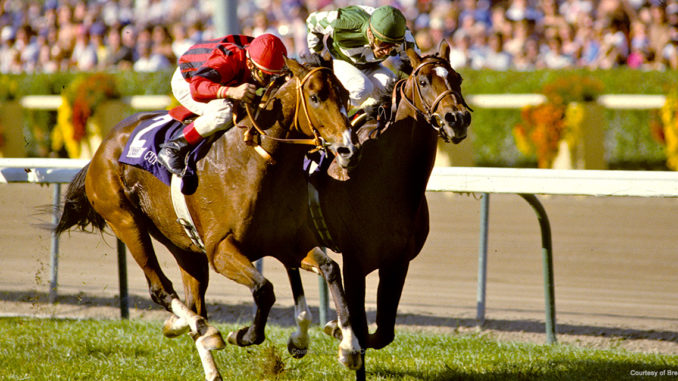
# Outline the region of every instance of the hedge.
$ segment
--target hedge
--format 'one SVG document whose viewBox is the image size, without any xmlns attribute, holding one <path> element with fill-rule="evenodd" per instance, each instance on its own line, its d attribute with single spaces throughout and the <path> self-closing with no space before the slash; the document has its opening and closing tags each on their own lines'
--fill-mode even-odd
<svg viewBox="0 0 678 381">
<path fill-rule="evenodd" d="M 562 71 L 544 70 L 528 72 L 473 70 L 460 70 L 464 80 L 462 88 L 464 94 L 491 94 L 540 93 L 545 84 L 561 76 L 579 73 L 594 76 L 605 84 L 604 94 L 667 94 L 678 82 L 678 71 L 643 71 L 620 68 L 620 69 L 589 71 L 579 69 Z M 664 165 L 665 157 L 662 146 L 651 136 L 650 125 L 655 111 L 621 110 L 606 110 L 606 160 L 611 168 L 666 169 Z M 517 166 L 532 167 L 536 166 L 535 158 L 526 157 L 517 150 L 511 131 L 520 118 L 520 109 L 485 109 L 475 108 L 470 133 L 473 145 L 475 164 L 481 166 Z M 12 75 L 0 75 L 0 87 L 9 82 L 17 82 L 16 91 L 0 90 L 0 101 L 27 95 L 59 94 L 79 73 L 58 73 L 60 74 Z M 134 95 L 169 94 L 171 71 L 153 73 L 115 72 L 120 92 L 123 96 Z M 28 123 L 34 125 L 26 130 L 43 129 L 48 132 L 54 124 L 54 112 L 26 111 Z M 33 148 L 31 155 L 44 155 Z"/>
</svg>

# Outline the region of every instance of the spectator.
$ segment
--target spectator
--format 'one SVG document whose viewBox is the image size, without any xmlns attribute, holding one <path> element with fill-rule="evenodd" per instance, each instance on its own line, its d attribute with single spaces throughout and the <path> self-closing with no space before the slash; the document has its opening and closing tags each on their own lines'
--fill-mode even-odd
<svg viewBox="0 0 678 381">
<path fill-rule="evenodd" d="M 108 67 L 106 65 L 109 60 L 109 50 L 106 44 L 106 28 L 101 22 L 95 22 L 90 28 L 90 40 L 93 47 L 96 53 L 97 69 L 100 70 L 104 70 Z"/>
<path fill-rule="evenodd" d="M 179 57 L 193 45 L 198 41 L 193 41 L 188 38 L 186 28 L 182 23 L 178 22 L 172 25 L 171 30 L 171 34 L 172 38 L 171 47 L 174 57 Z M 176 58 L 175 60 L 172 62 L 176 62 Z"/>
<path fill-rule="evenodd" d="M 596 66 L 599 59 L 601 47 L 600 42 L 600 31 L 595 31 L 592 25 L 585 25 L 580 27 L 575 38 L 581 48 L 581 52 L 576 66 L 592 68 Z"/>
<path fill-rule="evenodd" d="M 76 39 L 71 56 L 71 66 L 80 71 L 91 71 L 95 69 L 97 65 L 97 49 L 91 42 L 88 28 L 83 23 L 77 27 L 76 34 Z"/>
<path fill-rule="evenodd" d="M 450 65 L 456 70 L 466 67 L 470 65 L 470 50 L 469 52 L 471 41 L 470 37 L 466 34 L 456 34 L 451 45 L 450 53 L 449 57 Z"/>
<path fill-rule="evenodd" d="M 662 61 L 667 68 L 674 70 L 678 69 L 678 26 L 671 28 L 670 33 L 669 41 L 664 47 L 661 51 L 662 55 L 661 57 Z"/>
<path fill-rule="evenodd" d="M 519 54 L 515 56 L 513 61 L 515 69 L 519 71 L 531 71 L 537 69 L 542 69 L 546 66 L 541 59 L 539 48 L 539 43 L 536 38 L 529 38 L 525 40 L 524 45 Z"/>
<path fill-rule="evenodd" d="M 33 72 L 37 63 L 39 51 L 38 45 L 35 38 L 35 34 L 32 28 L 28 24 L 24 24 L 17 29 L 16 34 L 15 49 L 20 53 L 19 58 L 19 65 L 23 71 L 29 72 Z"/>
<path fill-rule="evenodd" d="M 172 44 L 170 35 L 167 28 L 162 25 L 156 25 L 152 27 L 151 34 L 151 38 L 153 50 L 154 53 L 163 56 L 166 61 L 171 62 L 176 62 L 178 56 L 175 55 L 172 48 Z"/>
<path fill-rule="evenodd" d="M 565 54 L 562 50 L 562 41 L 558 35 L 554 35 L 553 37 L 548 40 L 548 50 L 544 53 L 543 57 L 543 61 L 546 67 L 550 69 L 562 69 L 570 67 L 574 65 L 574 60 L 569 56 Z"/>
<path fill-rule="evenodd" d="M 120 33 L 121 39 L 121 44 L 119 49 L 113 57 L 113 64 L 117 69 L 124 70 L 132 69 L 134 62 L 139 58 L 136 49 L 136 43 L 137 33 L 134 27 L 130 25 L 123 27 Z"/>
<path fill-rule="evenodd" d="M 529 67 L 541 65 L 536 61 L 525 63 L 533 54 L 521 51 L 529 39 L 536 39 L 545 54 L 555 29 L 562 43 L 562 53 L 572 58 L 574 67 L 605 68 L 623 65 L 645 69 L 662 70 L 670 67 L 667 55 L 671 52 L 670 29 L 678 24 L 678 0 L 511 0 L 497 1 L 483 0 L 421 1 L 407 0 L 398 4 L 403 8 L 410 30 L 424 50 L 433 50 L 441 40 L 462 41 L 470 36 L 474 43 L 456 64 L 475 67 L 484 66 L 490 37 L 495 33 L 501 33 L 504 40 L 503 50 L 512 56 L 515 66 Z M 5 38 L 0 45 L 0 71 L 8 71 L 11 62 L 12 71 L 27 72 L 39 70 L 48 58 L 60 61 L 47 65 L 46 70 L 81 70 L 69 62 L 72 56 L 80 54 L 81 26 L 88 28 L 90 41 L 97 49 L 97 70 L 113 70 L 132 66 L 137 54 L 136 49 L 150 39 L 151 49 L 163 54 L 171 63 L 194 42 L 211 38 L 215 33 L 211 22 L 213 10 L 209 1 L 194 0 L 0 0 L 0 28 L 6 36 L 20 34 L 20 40 Z M 309 10 L 316 11 L 334 7 L 329 0 L 300 1 L 296 0 L 270 0 L 250 2 L 238 2 L 238 10 L 243 28 L 257 34 L 267 30 L 282 37 L 292 56 L 299 56 L 307 50 L 304 22 Z M 108 46 L 110 37 L 105 31 L 114 30 L 118 33 L 126 26 L 139 33 L 148 27 L 148 34 L 134 35 L 135 42 L 131 44 Z M 13 52 L 14 44 L 29 47 L 19 50 L 19 59 Z M 113 63 L 108 54 L 115 51 L 119 63 Z M 19 31 L 20 27 L 29 29 L 27 42 L 24 37 L 28 30 Z M 371 1 L 368 5 L 381 5 L 381 1 Z M 104 32 L 94 33 L 103 26 Z M 45 44 L 50 46 L 48 56 Z M 338 6 L 349 4 L 345 1 Z"/>
<path fill-rule="evenodd" d="M 169 60 L 162 54 L 154 50 L 154 47 L 148 42 L 142 42 L 138 47 L 139 58 L 134 62 L 133 69 L 137 72 L 154 72 L 169 69 L 173 66 Z"/>
<path fill-rule="evenodd" d="M 14 46 L 15 42 L 15 32 L 13 27 L 7 25 L 2 28 L 0 32 L 0 73 L 9 73 L 10 71 L 11 62 L 13 58 L 14 52 L 16 50 Z"/>
<path fill-rule="evenodd" d="M 496 70 L 500 71 L 507 70 L 512 67 L 512 56 L 503 49 L 503 36 L 500 32 L 495 32 L 491 34 L 488 40 L 489 49 L 487 51 L 485 59 L 484 67 L 492 70 Z"/>
<path fill-rule="evenodd" d="M 650 15 L 651 19 L 648 25 L 648 38 L 650 42 L 650 49 L 656 52 L 661 52 L 664 47 L 668 43 L 669 39 L 670 26 L 668 25 L 665 6 L 657 3 L 653 3 L 650 8 Z"/>
<path fill-rule="evenodd" d="M 280 35 L 276 29 L 271 23 L 267 14 L 265 10 L 260 10 L 254 14 L 253 19 L 253 24 L 251 32 L 246 34 L 256 37 L 266 33 L 275 35 L 280 38 Z"/>
</svg>

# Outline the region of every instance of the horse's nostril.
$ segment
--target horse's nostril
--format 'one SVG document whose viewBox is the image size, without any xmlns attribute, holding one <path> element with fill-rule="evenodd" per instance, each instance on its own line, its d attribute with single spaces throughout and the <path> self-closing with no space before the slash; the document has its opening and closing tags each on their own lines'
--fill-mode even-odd
<svg viewBox="0 0 678 381">
<path fill-rule="evenodd" d="M 352 154 L 353 150 L 348 147 L 344 146 L 341 146 L 336 149 L 338 155 L 344 157 L 353 155 Z"/>
<path fill-rule="evenodd" d="M 464 125 L 469 126 L 471 122 L 471 113 L 467 111 L 463 113 L 463 119 Z"/>
<path fill-rule="evenodd" d="M 457 120 L 457 118 L 455 114 L 451 112 L 449 112 L 445 114 L 445 121 L 449 124 L 454 124 Z"/>
</svg>

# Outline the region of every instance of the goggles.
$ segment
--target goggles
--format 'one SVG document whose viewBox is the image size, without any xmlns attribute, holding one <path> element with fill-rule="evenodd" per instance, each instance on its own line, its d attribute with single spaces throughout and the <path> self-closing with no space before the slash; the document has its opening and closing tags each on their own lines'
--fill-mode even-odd
<svg viewBox="0 0 678 381">
<path fill-rule="evenodd" d="M 391 56 L 395 55 L 395 49 L 398 44 L 396 43 L 390 43 L 382 41 L 375 37 L 374 37 L 372 41 L 373 46 L 375 51 L 383 52 L 387 55 L 391 55 Z"/>
<path fill-rule="evenodd" d="M 273 76 L 272 74 L 268 74 L 263 71 L 256 66 L 253 62 L 251 62 L 252 70 L 251 68 L 251 73 L 254 78 L 258 81 L 263 84 L 267 84 L 271 79 Z"/>
</svg>

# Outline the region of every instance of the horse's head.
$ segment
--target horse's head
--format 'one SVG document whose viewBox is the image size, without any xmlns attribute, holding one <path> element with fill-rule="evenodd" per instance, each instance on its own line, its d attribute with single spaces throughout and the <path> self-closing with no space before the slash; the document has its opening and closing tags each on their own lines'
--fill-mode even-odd
<svg viewBox="0 0 678 381">
<path fill-rule="evenodd" d="M 335 156 L 337 161 L 342 167 L 347 168 L 354 166 L 358 160 L 357 147 L 357 136 L 352 130 L 347 114 L 347 108 L 349 96 L 347 91 L 342 85 L 328 66 L 307 67 L 289 58 L 286 64 L 297 80 L 297 101 L 295 117 L 300 130 L 306 135 L 319 137 L 322 141 L 323 146 L 331 151 Z"/>
<path fill-rule="evenodd" d="M 448 143 L 451 139 L 455 144 L 462 141 L 467 135 L 467 129 L 470 125 L 472 109 L 467 105 L 461 92 L 462 77 L 450 66 L 449 57 L 450 48 L 446 40 L 443 40 L 439 47 L 439 51 L 436 55 L 421 57 L 411 48 L 406 52 L 414 69 L 408 80 L 412 93 L 412 102 L 417 111 L 423 115 L 431 126 L 439 131 L 439 135 Z"/>
</svg>

